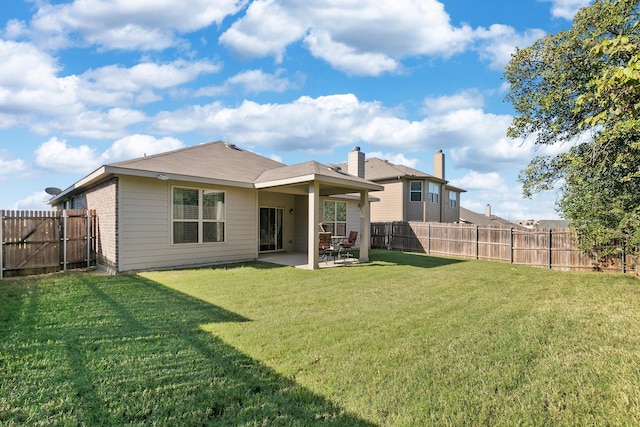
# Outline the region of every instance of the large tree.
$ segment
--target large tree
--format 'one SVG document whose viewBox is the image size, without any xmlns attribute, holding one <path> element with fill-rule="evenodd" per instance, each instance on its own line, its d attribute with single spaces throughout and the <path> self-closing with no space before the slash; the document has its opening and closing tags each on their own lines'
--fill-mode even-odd
<svg viewBox="0 0 640 427">
<path fill-rule="evenodd" d="M 629 247 L 638 247 L 640 240 L 640 30 L 638 23 L 640 0 L 595 0 L 593 4 L 578 11 L 570 30 L 548 35 L 526 48 L 516 50 L 504 73 L 511 86 L 506 99 L 512 103 L 517 113 L 507 134 L 514 138 L 534 138 L 537 145 L 563 145 L 562 153 L 554 156 L 537 156 L 520 175 L 525 197 L 561 185 L 561 196 L 558 202 L 558 210 L 578 231 L 584 250 L 608 244 L 613 239 L 623 239 Z"/>
</svg>

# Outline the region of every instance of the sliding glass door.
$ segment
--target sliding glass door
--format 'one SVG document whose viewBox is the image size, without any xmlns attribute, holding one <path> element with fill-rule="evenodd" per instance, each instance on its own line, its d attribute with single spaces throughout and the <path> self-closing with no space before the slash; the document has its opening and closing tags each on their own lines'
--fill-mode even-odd
<svg viewBox="0 0 640 427">
<path fill-rule="evenodd" d="M 281 250 L 283 247 L 283 214 L 284 212 L 282 208 L 260 208 L 260 246 L 259 250 L 262 252 Z"/>
</svg>

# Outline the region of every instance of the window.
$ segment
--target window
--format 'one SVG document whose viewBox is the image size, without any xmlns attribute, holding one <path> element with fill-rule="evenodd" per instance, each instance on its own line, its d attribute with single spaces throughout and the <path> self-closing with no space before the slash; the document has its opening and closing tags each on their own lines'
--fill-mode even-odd
<svg viewBox="0 0 640 427">
<path fill-rule="evenodd" d="M 421 181 L 411 181 L 410 184 L 410 201 L 415 202 L 421 202 L 422 200 L 422 188 L 423 182 Z"/>
<path fill-rule="evenodd" d="M 347 202 L 333 201 L 324 201 L 323 208 L 323 220 L 325 231 L 330 232 L 334 235 L 341 236 L 346 236 Z"/>
<path fill-rule="evenodd" d="M 434 183 L 429 183 L 429 202 L 434 203 L 439 203 L 439 185 Z"/>
<path fill-rule="evenodd" d="M 449 207 L 454 208 L 458 207 L 457 206 L 457 193 L 453 191 L 449 191 Z"/>
<path fill-rule="evenodd" d="M 173 244 L 223 242 L 225 227 L 225 192 L 175 187 L 172 193 L 172 221 L 173 225 L 172 240 Z"/>
</svg>

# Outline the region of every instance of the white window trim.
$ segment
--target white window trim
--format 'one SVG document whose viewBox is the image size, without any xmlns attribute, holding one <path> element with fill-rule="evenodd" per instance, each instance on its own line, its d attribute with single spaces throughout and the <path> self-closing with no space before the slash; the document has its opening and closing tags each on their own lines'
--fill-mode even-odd
<svg viewBox="0 0 640 427">
<path fill-rule="evenodd" d="M 409 181 L 409 201 L 412 202 L 419 203 L 423 202 L 423 195 L 424 185 L 423 181 L 416 180 L 413 180 Z M 413 183 L 419 183 L 420 185 L 420 190 L 412 190 L 411 187 Z M 412 199 L 411 195 L 415 193 L 418 193 L 420 197 L 419 200 L 412 200 Z"/>
<path fill-rule="evenodd" d="M 322 212 L 323 223 L 328 224 L 333 224 L 333 229 L 336 230 L 337 228 L 337 224 L 344 224 L 345 231 L 347 229 L 348 219 L 348 213 L 349 205 L 346 201 L 338 200 L 332 200 L 324 200 L 322 205 L 323 207 L 323 214 Z M 337 217 L 338 208 L 337 207 L 337 203 L 345 203 L 345 221 L 338 221 L 336 217 L 333 220 L 329 221 L 325 219 L 325 215 L 326 211 L 325 207 L 326 203 L 334 203 L 334 211 Z"/>
<path fill-rule="evenodd" d="M 456 208 L 457 206 L 457 193 L 453 191 L 449 191 L 449 207 L 452 208 Z"/>
<path fill-rule="evenodd" d="M 435 183 L 429 182 L 428 187 L 428 198 L 429 202 L 436 204 L 440 203 L 439 202 L 439 193 L 440 187 L 439 185 Z M 432 187 L 435 187 L 437 190 L 437 192 L 432 192 Z"/>
<path fill-rule="evenodd" d="M 204 188 L 185 186 L 175 185 L 170 187 L 169 203 L 170 213 L 170 245 L 175 246 L 202 245 L 213 245 L 226 243 L 227 235 L 227 216 L 226 212 L 227 208 L 227 196 L 226 191 L 209 188 Z M 179 189 L 198 190 L 198 219 L 174 219 L 174 212 L 173 199 L 174 189 Z M 203 219 L 203 197 L 204 191 L 211 191 L 224 194 L 224 220 L 207 220 Z M 174 242 L 174 222 L 198 222 L 198 242 L 178 243 Z M 223 221 L 224 225 L 223 233 L 225 238 L 221 241 L 213 242 L 203 242 L 203 223 L 218 223 Z"/>
</svg>

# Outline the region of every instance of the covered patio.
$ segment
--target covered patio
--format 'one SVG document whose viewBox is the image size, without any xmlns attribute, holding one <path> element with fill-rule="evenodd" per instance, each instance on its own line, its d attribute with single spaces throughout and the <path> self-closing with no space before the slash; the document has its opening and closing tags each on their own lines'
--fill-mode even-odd
<svg viewBox="0 0 640 427">
<path fill-rule="evenodd" d="M 300 229 L 298 238 L 306 243 L 306 254 L 300 248 L 295 252 L 273 253 L 259 253 L 258 260 L 280 260 L 281 265 L 294 265 L 300 268 L 314 269 L 323 268 L 333 264 L 338 266 L 342 262 L 353 262 L 357 260 L 320 260 L 319 249 L 319 226 L 323 221 L 321 213 L 321 198 L 331 197 L 349 199 L 358 208 L 355 216 L 359 216 L 357 229 L 360 243 L 357 262 L 368 262 L 370 234 L 370 191 L 382 191 L 384 187 L 367 180 L 342 172 L 339 168 L 335 168 L 312 161 L 306 163 L 267 170 L 255 181 L 255 186 L 259 191 L 293 195 L 299 202 L 298 206 L 303 209 L 295 209 L 295 214 L 306 216 L 304 224 Z"/>
<path fill-rule="evenodd" d="M 258 257 L 258 261 L 285 266 L 290 266 L 302 269 L 309 269 L 307 253 L 299 252 L 275 252 L 262 254 Z M 348 258 L 337 258 L 334 260 L 331 256 L 325 260 L 319 260 L 318 267 L 320 269 L 326 268 L 341 267 L 360 263 L 360 257 L 356 258 L 352 257 Z"/>
</svg>

